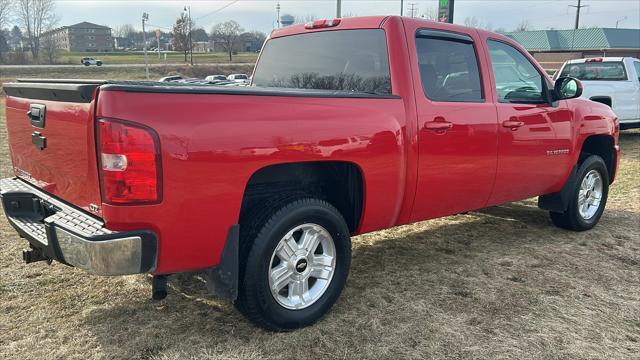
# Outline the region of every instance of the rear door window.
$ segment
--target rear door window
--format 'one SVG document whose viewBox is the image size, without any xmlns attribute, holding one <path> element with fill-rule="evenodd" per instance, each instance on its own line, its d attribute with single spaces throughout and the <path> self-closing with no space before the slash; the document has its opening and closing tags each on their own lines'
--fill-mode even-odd
<svg viewBox="0 0 640 360">
<path fill-rule="evenodd" d="M 432 101 L 453 102 L 484 102 L 478 62 L 472 38 L 467 35 L 436 30 L 419 30 L 416 37 L 416 43 L 421 81 L 426 97 Z"/>
<path fill-rule="evenodd" d="M 382 29 L 326 31 L 288 36 L 272 39 L 266 43 L 257 65 L 253 79 L 253 85 L 258 86 L 362 92 L 386 95 L 391 94 L 391 84 L 386 37 Z"/>
</svg>

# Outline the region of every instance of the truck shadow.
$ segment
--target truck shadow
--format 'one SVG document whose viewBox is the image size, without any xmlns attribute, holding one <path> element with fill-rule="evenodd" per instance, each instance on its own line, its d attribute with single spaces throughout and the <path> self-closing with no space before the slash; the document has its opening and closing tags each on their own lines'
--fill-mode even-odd
<svg viewBox="0 0 640 360">
<path fill-rule="evenodd" d="M 118 357 L 150 357 L 177 349 L 212 348 L 227 350 L 253 349 L 263 357 L 274 357 L 273 351 L 285 351 L 284 357 L 295 356 L 296 350 L 266 349 L 264 343 L 288 337 L 301 346 L 312 346 L 313 341 L 330 331 L 332 338 L 353 339 L 355 332 L 374 333 L 395 330 L 399 322 L 417 334 L 423 332 L 427 322 L 441 312 L 456 313 L 463 317 L 479 309 L 493 317 L 500 316 L 510 319 L 529 313 L 540 304 L 536 297 L 548 290 L 534 288 L 528 296 L 509 297 L 510 291 L 494 286 L 517 287 L 527 283 L 530 270 L 563 265 L 553 252 L 564 252 L 566 247 L 598 247 L 602 241 L 626 241 L 629 233 L 619 228 L 634 226 L 637 213 L 616 209 L 607 210 L 599 226 L 591 232 L 574 233 L 554 228 L 545 212 L 528 203 L 514 203 L 467 214 L 407 226 L 355 238 L 351 274 L 343 295 L 329 315 L 315 326 L 287 334 L 270 333 L 251 325 L 230 303 L 208 296 L 202 275 L 195 273 L 174 275 L 170 280 L 169 298 L 159 302 L 147 300 L 95 308 L 87 312 L 85 326 L 100 342 L 105 353 Z M 485 284 L 491 284 L 492 291 L 505 292 L 505 299 L 482 300 Z M 410 306 L 405 299 L 428 303 L 427 310 Z M 638 266 L 634 259 L 621 259 L 620 266 Z M 476 326 L 490 326 L 491 320 L 481 320 Z M 383 319 L 396 319 L 388 324 Z M 415 321 L 416 315 L 425 321 Z M 377 346 L 372 339 L 369 346 Z M 370 326 L 373 321 L 379 328 Z"/>
</svg>

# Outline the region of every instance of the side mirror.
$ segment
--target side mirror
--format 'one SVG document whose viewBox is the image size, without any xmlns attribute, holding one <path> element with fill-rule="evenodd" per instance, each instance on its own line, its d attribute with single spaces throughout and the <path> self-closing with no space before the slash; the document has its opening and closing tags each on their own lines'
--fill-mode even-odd
<svg viewBox="0 0 640 360">
<path fill-rule="evenodd" d="M 583 91 L 583 87 L 581 81 L 575 78 L 569 77 L 561 77 L 556 80 L 554 87 L 554 96 L 556 100 L 563 100 L 577 98 L 581 96 Z"/>
</svg>

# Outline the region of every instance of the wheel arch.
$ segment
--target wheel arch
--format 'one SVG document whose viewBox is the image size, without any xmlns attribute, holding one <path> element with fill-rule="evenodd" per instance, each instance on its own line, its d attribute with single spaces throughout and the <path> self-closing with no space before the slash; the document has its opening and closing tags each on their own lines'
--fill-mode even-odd
<svg viewBox="0 0 640 360">
<path fill-rule="evenodd" d="M 580 153 L 578 163 L 581 163 L 584 159 L 590 155 L 598 155 L 604 160 L 608 173 L 610 182 L 613 181 L 615 174 L 616 158 L 615 141 L 612 135 L 608 135 L 600 134 L 598 135 L 592 135 L 585 138 L 580 148 Z"/>
<path fill-rule="evenodd" d="M 597 155 L 602 158 L 608 171 L 609 181 L 612 182 L 615 176 L 616 156 L 616 152 L 614 146 L 614 138 L 609 135 L 598 134 L 586 137 L 580 147 L 580 152 L 576 163 L 573 167 L 567 180 L 559 192 L 539 196 L 538 201 L 538 207 L 542 209 L 554 212 L 564 212 L 568 208 L 571 194 L 577 182 L 577 171 L 581 163 L 591 155 Z"/>
<path fill-rule="evenodd" d="M 241 224 L 252 215 L 253 210 L 265 203 L 265 200 L 275 198 L 292 198 L 308 196 L 316 197 L 328 202 L 340 211 L 352 233 L 356 232 L 360 225 L 364 208 L 365 184 L 364 174 L 360 166 L 355 163 L 347 161 L 311 161 L 307 162 L 296 162 L 273 164 L 260 168 L 253 172 L 246 184 L 243 194 L 239 220 Z"/>
</svg>

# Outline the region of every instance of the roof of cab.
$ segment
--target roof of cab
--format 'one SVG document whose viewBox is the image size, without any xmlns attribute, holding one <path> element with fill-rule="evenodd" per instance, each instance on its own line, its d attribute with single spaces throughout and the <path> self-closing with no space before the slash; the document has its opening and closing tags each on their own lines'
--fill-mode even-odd
<svg viewBox="0 0 640 360">
<path fill-rule="evenodd" d="M 508 37 L 495 33 L 485 31 L 481 29 L 470 28 L 460 25 L 438 22 L 417 18 L 394 16 L 367 16 L 363 17 L 340 18 L 340 24 L 334 27 L 326 28 L 306 29 L 304 24 L 298 24 L 278 29 L 274 29 L 270 35 L 270 38 L 276 38 L 285 36 L 324 31 L 348 30 L 359 29 L 374 29 L 381 28 L 388 19 L 402 19 L 402 21 L 407 23 L 414 22 L 420 22 L 427 28 L 433 28 L 451 31 L 464 32 L 474 31 L 490 33 L 492 37 L 502 39 L 506 41 L 513 42 Z M 325 19 L 329 21 L 334 19 Z"/>
<path fill-rule="evenodd" d="M 274 38 L 297 34 L 307 33 L 319 31 L 345 30 L 358 29 L 371 29 L 380 28 L 384 20 L 389 16 L 367 16 L 365 17 L 360 17 L 340 18 L 341 22 L 338 26 L 331 28 L 307 29 L 305 28 L 305 24 L 298 24 L 278 29 L 274 29 L 269 37 Z"/>
</svg>

